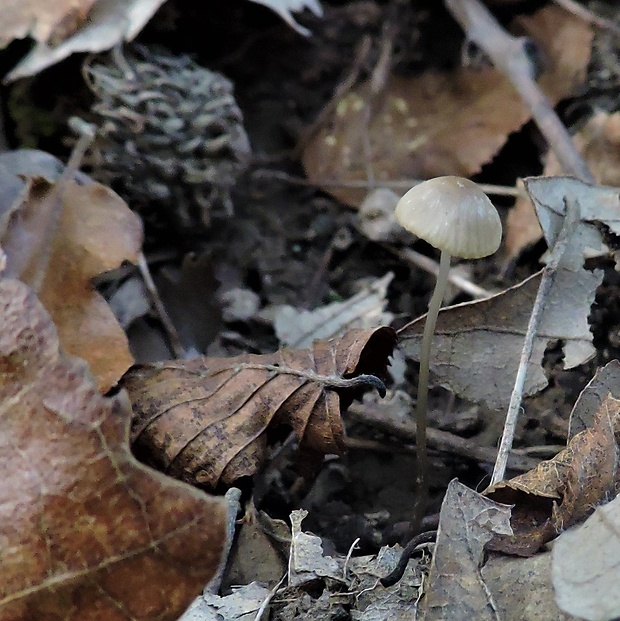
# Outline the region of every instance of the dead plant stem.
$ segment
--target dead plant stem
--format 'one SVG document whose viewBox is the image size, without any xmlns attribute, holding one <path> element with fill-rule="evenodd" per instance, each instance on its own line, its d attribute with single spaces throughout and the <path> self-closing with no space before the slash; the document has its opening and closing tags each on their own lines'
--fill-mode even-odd
<svg viewBox="0 0 620 621">
<path fill-rule="evenodd" d="M 564 220 L 558 236 L 554 244 L 549 261 L 542 271 L 542 277 L 529 321 L 519 362 L 518 369 L 505 421 L 503 432 L 491 481 L 491 486 L 504 479 L 509 454 L 511 450 L 521 405 L 528 364 L 531 356 L 536 335 L 544 312 L 546 300 L 555 279 L 562 258 L 574 231 L 580 219 L 580 208 L 577 201 L 566 198 L 565 203 L 565 211 Z"/>
</svg>

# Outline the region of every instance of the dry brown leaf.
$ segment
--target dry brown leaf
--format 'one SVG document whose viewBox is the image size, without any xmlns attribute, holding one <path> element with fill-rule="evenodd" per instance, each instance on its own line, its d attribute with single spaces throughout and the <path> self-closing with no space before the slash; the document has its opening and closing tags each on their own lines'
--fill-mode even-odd
<svg viewBox="0 0 620 621">
<path fill-rule="evenodd" d="M 620 113 L 610 113 L 600 111 L 589 119 L 585 126 L 576 133 L 573 138 L 575 145 L 586 161 L 591 172 L 597 182 L 603 185 L 620 186 Z M 563 172 L 554 154 L 551 152 L 548 156 L 544 171 L 545 176 L 561 175 Z"/>
<path fill-rule="evenodd" d="M 505 257 L 508 262 L 518 256 L 527 247 L 535 243 L 541 239 L 543 234 L 534 206 L 529 198 L 525 197 L 518 197 L 514 205 L 509 211 L 504 229 L 505 232 L 503 245 Z"/>
<path fill-rule="evenodd" d="M 578 433 L 592 426 L 594 418 L 609 394 L 616 399 L 620 399 L 620 361 L 612 360 L 606 365 L 598 369 L 595 375 L 580 394 L 571 411 L 568 435 L 569 439 Z"/>
<path fill-rule="evenodd" d="M 370 167 L 377 181 L 407 178 L 423 178 L 451 174 L 468 177 L 474 174 L 499 151 L 509 134 L 519 129 L 531 116 L 508 80 L 493 69 L 478 70 L 462 68 L 450 73 L 427 72 L 414 78 L 391 77 L 382 92 L 371 103 L 371 87 L 368 82 L 343 97 L 330 118 L 304 150 L 303 161 L 309 179 L 320 185 L 322 181 L 364 181 Z M 520 17 L 512 27 L 520 34 L 527 34 L 539 45 L 547 67 L 538 83 L 553 104 L 571 94 L 583 81 L 590 54 L 592 34 L 590 27 L 581 20 L 556 6 L 549 6 L 528 17 Z M 367 193 L 365 189 L 324 187 L 327 191 L 348 204 L 359 205 Z"/>
<path fill-rule="evenodd" d="M 490 488 L 485 494 L 498 502 L 514 505 L 512 512 L 511 523 L 514 535 L 510 537 L 496 537 L 489 548 L 496 550 L 525 556 L 535 553 L 543 544 L 552 539 L 562 530 L 581 520 L 592 512 L 614 488 L 618 457 L 618 448 L 614 434 L 620 432 L 620 401 L 608 396 L 601 406 L 594 419 L 593 426 L 574 436 L 566 448 L 552 459 L 541 463 L 536 469 Z"/>
<path fill-rule="evenodd" d="M 424 604 L 424 621 L 451 621 L 475 619 L 482 621 L 496 621 L 498 617 L 488 590 L 484 586 L 480 571 L 483 564 L 485 546 L 497 534 L 510 534 L 510 507 L 496 503 L 461 484 L 456 480 L 452 480 L 448 487 L 441 509 L 436 545 L 430 571 L 427 595 Z"/>
<path fill-rule="evenodd" d="M 8 260 L 8 274 L 38 288 L 38 296 L 56 323 L 63 351 L 86 360 L 97 380 L 101 391 L 106 392 L 116 383 L 133 362 L 125 335 L 107 304 L 91 283 L 93 277 L 118 267 L 124 261 L 136 262 L 142 240 L 141 223 L 117 194 L 99 184 L 67 181 L 61 196 L 56 193 L 57 185 L 36 177 L 24 182 L 25 189 L 3 218 L 4 227 L 0 232 L 0 243 L 6 252 Z M 58 221 L 52 237 L 46 212 L 60 206 Z"/>
<path fill-rule="evenodd" d="M 125 621 L 174 620 L 217 570 L 226 537 L 226 503 L 167 478 L 139 464 L 130 454 L 128 441 L 129 409 L 126 401 L 101 398 L 84 362 L 61 354 L 55 328 L 45 310 L 24 284 L 4 277 L 0 281 L 0 397 L 2 420 L 0 439 L 0 542 L 0 620 L 48 619 Z"/>
<path fill-rule="evenodd" d="M 341 411 L 361 389 L 342 386 L 342 378 L 365 374 L 383 375 L 395 341 L 394 330 L 385 327 L 372 330 L 352 330 L 339 339 L 315 342 L 310 350 L 280 350 L 273 354 L 239 356 L 227 359 L 203 358 L 139 366 L 129 371 L 123 380 L 134 406 L 132 438 L 135 453 L 142 459 L 170 475 L 193 484 L 214 487 L 220 482 L 230 483 L 242 476 L 253 475 L 265 459 L 269 432 L 281 424 L 291 427 L 306 450 L 324 453 L 340 453 L 343 443 Z"/>
<path fill-rule="evenodd" d="M 13 11 L 13 20 L 9 28 L 0 28 L 0 47 L 4 46 L 13 38 L 25 37 L 29 34 L 35 38 L 37 44 L 4 79 L 11 81 L 35 74 L 77 52 L 99 52 L 107 50 L 125 41 L 132 41 L 165 0 L 65 0 L 50 2 L 31 0 L 18 4 L 17 0 L 9 0 Z"/>
<path fill-rule="evenodd" d="M 78 28 L 85 20 L 91 8 L 98 0 L 58 0 L 51 2 L 40 0 L 4 0 L 2 7 L 2 19 L 0 27 L 0 49 L 6 47 L 13 39 L 21 39 L 29 36 L 39 42 L 47 41 L 52 45 L 59 43 Z"/>
<path fill-rule="evenodd" d="M 620 113 L 597 112 L 573 137 L 576 148 L 583 156 L 596 181 L 601 185 L 620 186 Z M 504 245 L 508 260 L 518 256 L 525 247 L 541 239 L 542 231 L 532 202 L 527 198 L 519 197 L 514 206 L 509 212 L 505 229 Z M 542 176 L 550 177 L 560 175 L 563 171 L 554 153 L 549 152 Z"/>
</svg>

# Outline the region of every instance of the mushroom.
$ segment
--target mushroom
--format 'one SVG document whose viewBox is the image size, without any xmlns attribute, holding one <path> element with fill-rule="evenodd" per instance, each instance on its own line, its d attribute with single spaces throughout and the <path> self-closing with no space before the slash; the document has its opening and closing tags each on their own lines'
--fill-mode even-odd
<svg viewBox="0 0 620 621">
<path fill-rule="evenodd" d="M 420 352 L 420 363 L 416 409 L 416 439 L 418 491 L 415 514 L 418 522 L 423 516 L 422 511 L 426 503 L 427 479 L 426 419 L 431 345 L 439 310 L 445 293 L 452 255 L 468 259 L 481 258 L 494 253 L 501 243 L 502 227 L 498 212 L 484 192 L 471 180 L 454 176 L 445 176 L 431 179 L 414 186 L 400 199 L 395 210 L 395 217 L 404 228 L 441 251 L 439 271 L 435 288 L 429 304 Z"/>
</svg>

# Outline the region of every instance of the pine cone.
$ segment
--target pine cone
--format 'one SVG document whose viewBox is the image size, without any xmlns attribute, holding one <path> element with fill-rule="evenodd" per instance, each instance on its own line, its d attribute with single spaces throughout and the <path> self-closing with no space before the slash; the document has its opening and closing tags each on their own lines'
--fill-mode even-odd
<svg viewBox="0 0 620 621">
<path fill-rule="evenodd" d="M 130 204 L 167 209 L 167 221 L 171 220 L 182 229 L 204 228 L 208 225 L 211 208 L 231 210 L 230 191 L 240 173 L 247 167 L 250 154 L 249 141 L 242 122 L 242 114 L 234 99 L 232 83 L 222 75 L 199 66 L 187 56 L 177 57 L 135 45 L 131 53 L 123 55 L 118 51 L 85 64 L 85 76 L 97 98 L 91 110 L 100 122 L 94 150 L 93 175 L 104 182 L 113 184 Z"/>
</svg>

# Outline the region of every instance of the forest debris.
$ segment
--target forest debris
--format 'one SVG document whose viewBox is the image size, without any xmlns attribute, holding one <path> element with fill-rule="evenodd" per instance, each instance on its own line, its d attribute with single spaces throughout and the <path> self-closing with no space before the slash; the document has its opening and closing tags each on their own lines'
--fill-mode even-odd
<svg viewBox="0 0 620 621">
<path fill-rule="evenodd" d="M 310 141 L 303 154 L 303 162 L 309 179 L 320 185 L 322 181 L 351 181 L 366 180 L 368 167 L 372 169 L 376 182 L 408 177 L 426 178 L 449 174 L 468 177 L 474 174 L 499 151 L 509 135 L 529 120 L 531 111 L 515 96 L 514 88 L 507 78 L 493 69 L 478 70 L 462 67 L 452 72 L 429 71 L 413 78 L 390 77 L 383 92 L 373 99 L 370 83 L 363 84 L 343 97 L 325 126 Z M 518 18 L 512 28 L 532 38 L 547 63 L 539 84 L 552 104 L 570 95 L 583 82 L 590 55 L 592 32 L 582 21 L 557 7 L 548 6 L 531 16 Z M 366 195 L 365 189 L 328 187 L 323 188 L 347 204 L 359 205 Z M 363 148 L 369 140 L 371 149 Z"/>
<path fill-rule="evenodd" d="M 299 438 L 302 449 L 317 453 L 339 453 L 344 445 L 341 413 L 355 396 L 380 383 L 376 377 L 361 374 L 384 375 L 395 340 L 394 330 L 384 327 L 373 330 L 352 330 L 340 339 L 316 341 L 310 350 L 280 350 L 274 354 L 246 355 L 223 359 L 205 358 L 138 366 L 129 371 L 122 382 L 130 394 L 134 409 L 134 419 L 131 433 L 134 450 L 144 460 L 172 476 L 194 484 L 215 487 L 219 482 L 230 483 L 240 477 L 254 474 L 266 458 L 267 434 L 280 425 L 290 426 Z"/>
<path fill-rule="evenodd" d="M 74 32 L 86 19 L 90 10 L 97 0 L 59 0 L 53 3 L 40 0 L 31 0 L 27 2 L 13 0 L 3 3 L 3 17 L 0 29 L 0 48 L 5 48 L 12 40 L 30 37 L 40 42 L 46 41 L 53 45 L 62 41 Z"/>
<path fill-rule="evenodd" d="M 383 325 L 389 325 L 393 319 L 393 315 L 385 310 L 387 303 L 387 289 L 394 276 L 391 272 L 381 278 L 374 280 L 348 300 L 328 304 L 310 311 L 300 309 L 287 305 L 280 305 L 275 308 L 274 326 L 277 337 L 283 345 L 294 348 L 309 348 L 315 340 L 335 338 L 354 328 L 369 329 Z"/>
<path fill-rule="evenodd" d="M 614 434 L 620 430 L 620 401 L 609 396 L 602 404 L 594 419 L 593 426 L 574 436 L 566 448 L 552 459 L 543 462 L 535 469 L 508 481 L 499 483 L 485 491 L 485 495 L 499 502 L 513 505 L 511 520 L 513 533 L 510 537 L 496 536 L 490 545 L 490 549 L 526 556 L 535 553 L 543 544 L 552 539 L 562 530 L 571 526 L 584 518 L 614 490 L 618 458 L 618 448 Z"/>
<path fill-rule="evenodd" d="M 568 530 L 560 535 L 554 545 L 552 553 L 552 577 L 558 606 L 563 610 L 582 619 L 593 621 L 610 621 L 620 616 L 620 592 L 617 587 L 620 580 L 620 496 L 605 505 L 597 508 L 593 515 L 582 525 L 577 528 Z"/>
<path fill-rule="evenodd" d="M 520 255 L 525 248 L 535 243 L 541 239 L 543 235 L 533 203 L 528 197 L 518 197 L 514 205 L 509 211 L 506 221 L 505 230 L 504 245 L 506 261 L 509 261 Z"/>
<path fill-rule="evenodd" d="M 396 220 L 394 212 L 400 196 L 392 190 L 387 188 L 380 188 L 370 191 L 360 205 L 356 220 L 356 227 L 371 241 L 392 243 L 400 241 L 410 241 L 415 238 L 401 227 Z"/>
<path fill-rule="evenodd" d="M 512 557 L 491 553 L 481 572 L 483 580 L 491 595 L 498 611 L 498 618 L 502 621 L 580 621 L 574 617 L 564 614 L 557 606 L 551 578 L 551 552 L 545 552 L 528 558 Z"/>
<path fill-rule="evenodd" d="M 553 246 L 564 218 L 565 197 L 569 196 L 580 204 L 581 220 L 571 238 L 546 301 L 545 308 L 529 362 L 523 395 L 535 394 L 548 384 L 541 365 L 544 351 L 549 341 L 560 340 L 564 342 L 565 368 L 572 368 L 588 360 L 594 353 L 588 319 L 596 288 L 602 280 L 602 271 L 591 272 L 584 269 L 584 252 L 602 247 L 601 235 L 594 223 L 602 222 L 615 231 L 620 229 L 620 198 L 616 189 L 591 186 L 571 178 L 531 178 L 526 181 L 526 187 L 533 199 L 549 246 Z M 442 310 L 439 315 L 431 368 L 441 383 L 466 399 L 485 403 L 492 409 L 501 409 L 507 406 L 511 394 L 526 331 L 538 287 L 540 273 L 511 288 L 486 300 L 453 306 Z M 403 327 L 399 333 L 402 351 L 410 358 L 417 359 L 423 322 L 422 317 Z"/>
<path fill-rule="evenodd" d="M 334 580 L 345 581 L 343 570 L 343 558 L 337 559 L 324 553 L 320 537 L 301 531 L 301 525 L 303 520 L 308 514 L 307 510 L 293 510 L 290 516 L 292 532 L 288 579 L 288 586 L 294 587 L 306 584 L 314 581 L 318 578 L 330 578 Z"/>
<path fill-rule="evenodd" d="M 204 353 L 209 345 L 214 341 L 222 327 L 221 313 L 216 295 L 218 284 L 214 275 L 212 259 L 207 253 L 196 256 L 189 252 L 183 259 L 180 268 L 167 265 L 159 271 L 155 278 L 158 292 L 168 314 L 178 333 L 182 345 L 186 351 Z"/>
<path fill-rule="evenodd" d="M 291 27 L 304 36 L 309 36 L 311 32 L 299 24 L 294 18 L 292 13 L 299 12 L 305 10 L 309 10 L 315 15 L 320 17 L 324 14 L 319 0 L 249 0 L 265 6 L 275 12 Z"/>
<path fill-rule="evenodd" d="M 263 512 L 258 513 L 252 499 L 245 508 L 245 514 L 238 528 L 227 566 L 223 587 L 249 583 L 254 580 L 264 584 L 272 586 L 276 584 L 286 572 L 289 546 L 291 536 L 289 527 L 284 521 L 272 519 Z"/>
<path fill-rule="evenodd" d="M 75 10 L 75 1 L 63 2 L 62 10 L 53 16 L 58 25 L 56 30 L 51 31 L 49 26 L 35 34 L 36 45 L 6 77 L 6 81 L 12 81 L 35 74 L 75 53 L 82 52 L 99 52 L 108 50 L 125 41 L 132 41 L 166 0 L 97 0 L 93 1 L 81 0 L 82 10 Z M 26 36 L 33 24 L 38 22 L 31 13 L 47 15 L 52 7 L 57 8 L 57 3 L 49 3 L 33 0 L 26 5 L 30 11 L 22 13 L 18 31 L 15 27 L 11 38 Z M 83 10 L 88 4 L 92 7 L 87 11 Z M 67 3 L 71 7 L 67 13 Z M 16 1 L 12 0 L 12 4 L 17 5 Z M 52 33 L 57 35 L 51 38 Z"/>
<path fill-rule="evenodd" d="M 0 464 L 3 474 L 0 495 L 2 554 L 2 580 L 0 584 L 0 619 L 80 618 L 105 618 L 111 621 L 125 621 L 130 610 L 132 618 L 155 618 L 173 621 L 217 570 L 225 540 L 226 503 L 165 478 L 141 465 L 131 455 L 127 441 L 130 412 L 126 398 L 106 399 L 100 396 L 83 360 L 61 355 L 54 325 L 40 303 L 24 284 L 8 278 L 0 279 L 0 369 L 0 397 L 4 431 L 0 436 Z"/>
<path fill-rule="evenodd" d="M 196 599 L 184 614 L 177 621 L 251 621 L 256 619 L 256 615 L 263 603 L 270 596 L 270 590 L 256 581 L 252 581 L 234 589 L 230 594 L 222 597 L 218 595 L 206 592 Z"/>
<path fill-rule="evenodd" d="M 592 426 L 596 415 L 609 394 L 615 399 L 620 399 L 620 361 L 612 360 L 606 365 L 598 369 L 595 375 L 582 391 L 574 405 L 570 417 L 568 437 L 569 440 L 578 433 Z"/>
<path fill-rule="evenodd" d="M 599 111 L 592 116 L 585 125 L 573 137 L 576 148 L 583 156 L 597 182 L 602 185 L 620 186 L 620 113 L 610 113 Z M 504 244 L 508 260 L 518 256 L 525 247 L 541 239 L 542 231 L 531 200 L 524 197 L 518 197 L 514 206 L 508 214 Z M 553 152 L 549 152 L 547 157 L 542 176 L 551 177 L 562 174 L 561 167 Z"/>
<path fill-rule="evenodd" d="M 80 182 L 67 179 L 61 196 L 55 195 L 56 183 L 48 180 L 51 167 L 46 162 L 37 175 L 41 159 L 36 152 L 16 152 L 15 159 L 9 152 L 0 159 L 0 165 L 21 180 L 22 188 L 3 214 L 0 229 L 0 242 L 7 254 L 9 274 L 16 276 L 28 284 L 38 285 L 39 298 L 56 323 L 63 352 L 86 359 L 97 380 L 101 391 L 105 392 L 114 385 L 132 363 L 126 336 L 103 298 L 91 285 L 92 277 L 116 268 L 124 261 L 136 262 L 142 241 L 141 221 L 114 192 L 99 184 L 84 180 L 84 175 L 79 176 Z M 56 230 L 50 238 L 45 211 L 56 208 L 54 200 L 61 200 Z M 28 153 L 36 154 L 32 163 L 28 161 Z M 38 261 L 42 255 L 47 255 L 47 261 Z"/>
<path fill-rule="evenodd" d="M 497 534 L 508 535 L 512 533 L 510 525 L 510 507 L 495 502 L 471 490 L 454 479 L 449 485 L 441 509 L 437 540 L 430 571 L 428 590 L 423 605 L 425 621 L 448 620 L 452 621 L 476 619 L 497 621 L 497 610 L 480 574 L 486 544 Z"/>
</svg>

